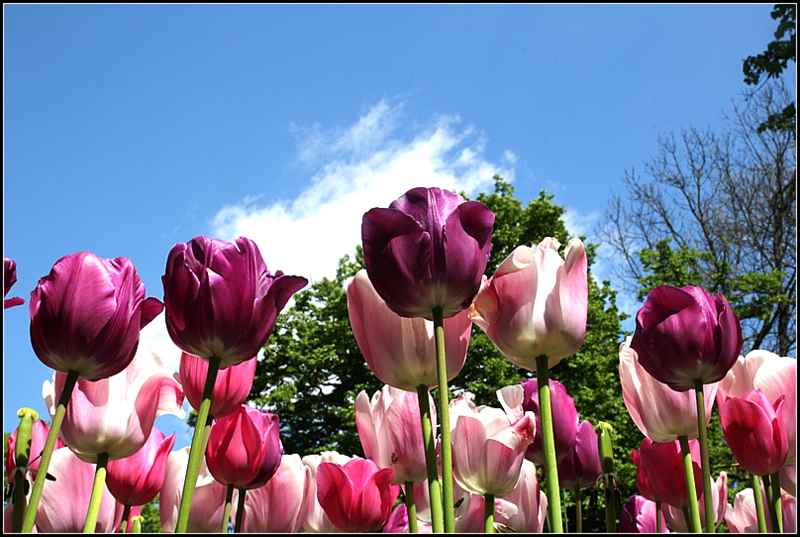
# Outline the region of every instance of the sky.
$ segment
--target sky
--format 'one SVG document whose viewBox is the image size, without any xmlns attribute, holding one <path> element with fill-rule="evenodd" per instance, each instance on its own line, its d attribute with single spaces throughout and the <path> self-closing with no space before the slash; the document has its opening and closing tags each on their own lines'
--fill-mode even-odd
<svg viewBox="0 0 800 537">
<path fill-rule="evenodd" d="M 434 186 L 474 194 L 492 191 L 494 173 L 512 182 L 518 199 L 528 202 L 545 189 L 565 209 L 568 230 L 597 242 L 596 231 L 612 194 L 623 195 L 625 170 L 641 170 L 657 150 L 657 136 L 692 127 L 722 129 L 725 114 L 748 88 L 743 82 L 742 59 L 763 51 L 775 32 L 771 4 L 683 5 L 3 5 L 3 251 L 17 263 L 18 281 L 7 295 L 25 298 L 27 304 L 3 311 L 4 432 L 17 426 L 16 410 L 29 406 L 49 420 L 41 395 L 42 383 L 53 375 L 31 349 L 27 302 L 37 282 L 61 256 L 87 250 L 105 258 L 126 257 L 134 262 L 150 296 L 163 298 L 161 279 L 171 246 L 200 235 L 229 240 L 242 235 L 256 241 L 269 269 L 317 280 L 334 274 L 338 260 L 359 244 L 361 215 L 373 207 L 385 207 L 413 186 Z M 180 353 L 169 340 L 162 315 L 142 331 L 142 346 L 154 348 L 175 371 Z M 191 444 L 188 430 L 181 419 L 165 416 L 155 422 L 166 434 L 178 431 L 176 448 Z M 633 314 L 639 306 L 622 296 L 623 307 Z M 600 258 L 597 273 L 614 260 Z"/>
</svg>

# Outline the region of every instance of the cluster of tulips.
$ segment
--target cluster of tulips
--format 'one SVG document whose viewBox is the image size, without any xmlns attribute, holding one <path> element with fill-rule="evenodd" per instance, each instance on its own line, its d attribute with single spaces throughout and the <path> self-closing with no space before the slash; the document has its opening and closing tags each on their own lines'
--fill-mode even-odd
<svg viewBox="0 0 800 537">
<path fill-rule="evenodd" d="M 376 394 L 358 393 L 354 417 L 366 459 L 330 452 L 302 457 L 282 452 L 279 416 L 246 405 L 258 358 L 284 305 L 308 282 L 301 277 L 270 273 L 255 243 L 243 237 L 232 243 L 200 237 L 175 245 L 167 258 L 163 302 L 148 296 L 132 263 L 125 258 L 103 259 L 85 251 L 60 259 L 30 294 L 31 342 L 38 357 L 56 372 L 42 390 L 53 421 L 49 428 L 31 409 L 20 410 L 20 427 L 9 437 L 6 471 L 14 492 L 4 514 L 7 531 L 90 532 L 138 531 L 139 508 L 159 495 L 161 525 L 172 532 L 326 532 L 490 532 L 498 528 L 518 532 L 564 531 L 559 487 L 576 491 L 596 485 L 605 489 L 609 532 L 712 531 L 724 520 L 732 531 L 795 531 L 795 436 L 796 360 L 757 350 L 741 358 L 742 337 L 739 322 L 725 299 L 696 287 L 654 289 L 637 315 L 636 333 L 619 348 L 624 403 L 646 438 L 632 456 L 638 468 L 638 492 L 621 508 L 619 529 L 613 504 L 615 480 L 608 424 L 582 421 L 563 384 L 549 378 L 548 369 L 579 350 L 585 336 L 588 302 L 587 255 L 580 240 L 572 238 L 561 257 L 557 240 L 548 237 L 534 248 L 519 246 L 488 279 L 485 274 L 495 215 L 483 205 L 439 188 L 414 188 L 385 208 L 370 209 L 363 217 L 362 236 L 366 269 L 355 275 L 346 292 L 352 331 L 370 369 L 386 385 Z M 497 390 L 499 407 L 476 406 L 467 392 L 450 402 L 448 384 L 463 368 L 472 324 L 476 323 L 511 362 L 536 373 L 536 378 Z M 753 475 L 753 484 L 728 505 L 726 473 L 711 479 L 706 430 L 716 400 L 727 444 L 742 467 Z M 179 373 L 165 369 L 159 356 L 139 342 L 139 331 L 164 310 L 169 336 L 182 351 Z M 191 446 L 174 452 L 175 434 L 167 437 L 152 425 L 157 416 L 167 413 L 183 416 L 184 397 L 198 413 Z M 5 258 L 4 298 L 16 280 L 15 264 Z M 8 298 L 4 308 L 21 304 L 21 298 Z M 545 490 L 540 489 L 537 465 L 545 477 Z M 436 402 L 429 392 L 438 386 Z"/>
</svg>

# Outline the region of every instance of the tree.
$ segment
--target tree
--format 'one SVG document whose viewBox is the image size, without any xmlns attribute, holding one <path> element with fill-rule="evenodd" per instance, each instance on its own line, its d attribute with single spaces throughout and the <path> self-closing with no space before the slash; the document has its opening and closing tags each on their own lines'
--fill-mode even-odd
<svg viewBox="0 0 800 537">
<path fill-rule="evenodd" d="M 766 84 L 747 107 L 734 105 L 732 116 L 727 116 L 727 127 L 721 134 L 693 128 L 658 138 L 659 152 L 645 166 L 645 178 L 630 170 L 624 177 L 628 193 L 627 200 L 615 195 L 611 200 L 600 235 L 621 261 L 614 267 L 624 289 L 641 300 L 651 288 L 661 284 L 702 286 L 713 293 L 722 292 L 742 321 L 745 344 L 743 352 L 761 347 L 785 356 L 796 351 L 796 158 L 793 131 L 759 128 L 764 119 L 784 109 L 791 100 L 788 91 L 780 82 Z"/>
</svg>

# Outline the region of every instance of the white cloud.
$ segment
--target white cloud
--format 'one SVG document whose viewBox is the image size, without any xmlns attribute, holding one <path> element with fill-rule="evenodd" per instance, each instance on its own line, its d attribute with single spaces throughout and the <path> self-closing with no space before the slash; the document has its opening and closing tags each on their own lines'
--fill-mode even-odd
<svg viewBox="0 0 800 537">
<path fill-rule="evenodd" d="M 310 179 L 307 188 L 294 200 L 259 203 L 263 198 L 251 198 L 222 208 L 213 219 L 212 235 L 229 241 L 243 235 L 256 242 L 270 270 L 305 276 L 313 281 L 334 276 L 338 261 L 344 254 L 352 254 L 359 241 L 362 215 L 372 207 L 385 207 L 408 190 L 417 186 L 436 187 L 473 194 L 491 188 L 493 175 L 498 173 L 508 180 L 513 180 L 513 168 L 487 161 L 484 156 L 485 140 L 468 127 L 460 127 L 458 117 L 443 116 L 436 119 L 410 139 L 402 139 L 398 134 L 402 104 L 394 105 L 382 101 L 370 109 L 350 127 L 324 130 L 318 125 L 308 128 L 295 128 L 294 133 L 299 136 L 298 159 L 304 164 L 316 166 L 317 171 Z M 513 153 L 507 152 L 502 160 L 513 165 Z"/>
</svg>

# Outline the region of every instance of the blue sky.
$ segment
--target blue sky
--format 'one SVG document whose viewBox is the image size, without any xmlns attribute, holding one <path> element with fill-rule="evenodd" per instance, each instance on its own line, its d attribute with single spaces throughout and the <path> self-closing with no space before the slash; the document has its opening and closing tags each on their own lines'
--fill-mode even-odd
<svg viewBox="0 0 800 537">
<path fill-rule="evenodd" d="M 170 247 L 200 234 L 230 240 L 242 234 L 257 241 L 269 268 L 316 279 L 332 275 L 338 259 L 358 244 L 361 215 L 374 206 L 385 206 L 413 186 L 437 186 L 475 193 L 491 189 L 495 172 L 513 181 L 518 198 L 526 202 L 544 188 L 566 207 L 569 230 L 591 237 L 612 193 L 623 193 L 624 170 L 639 169 L 657 151 L 656 136 L 692 126 L 722 128 L 724 114 L 743 93 L 742 59 L 764 50 L 775 29 L 770 3 L 743 5 L 348 5 L 191 5 L 4 5 L 4 254 L 17 262 L 19 280 L 9 295 L 25 298 L 61 256 L 87 250 L 101 256 L 132 258 L 150 295 L 162 298 L 161 278 Z M 30 346 L 27 305 L 4 311 L 4 431 L 15 428 L 17 409 L 28 405 L 46 417 L 40 386 L 53 372 L 40 363 Z M 176 364 L 161 317 L 144 332 L 143 338 Z M 180 419 L 160 418 L 157 424 L 164 432 L 179 431 L 178 448 L 191 442 Z"/>
</svg>

